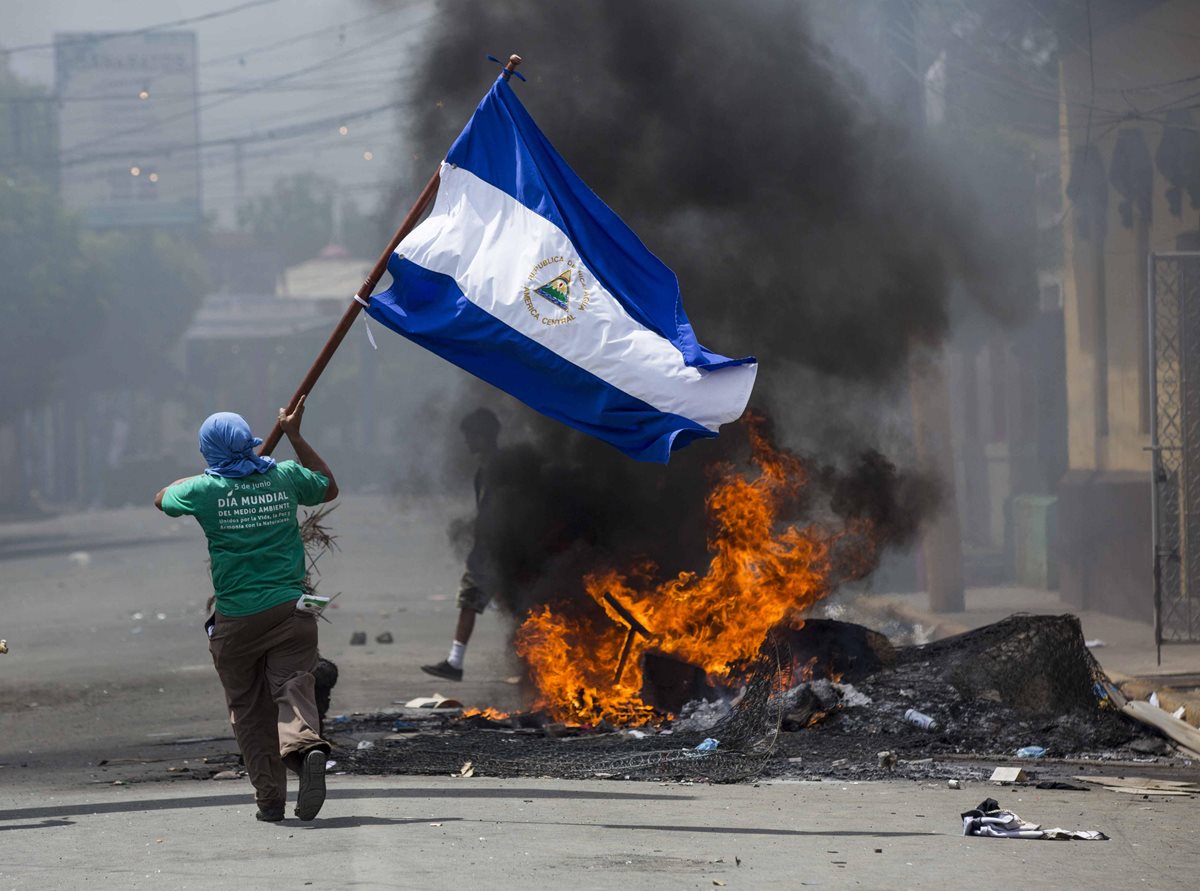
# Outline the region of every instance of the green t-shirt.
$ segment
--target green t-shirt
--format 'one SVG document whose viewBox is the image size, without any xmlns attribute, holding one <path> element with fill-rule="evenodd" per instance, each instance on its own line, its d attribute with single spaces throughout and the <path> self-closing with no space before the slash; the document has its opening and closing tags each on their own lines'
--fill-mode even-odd
<svg viewBox="0 0 1200 891">
<path fill-rule="evenodd" d="M 322 503 L 330 481 L 322 474 L 305 468 L 292 460 L 276 463 L 269 471 L 235 479 L 202 474 L 169 486 L 161 499 L 163 511 L 170 516 L 194 515 L 206 535 L 211 559 L 211 571 L 218 612 L 229 617 L 254 614 L 300 596 L 305 572 L 305 555 L 297 520 L 297 505 L 313 506 Z"/>
</svg>

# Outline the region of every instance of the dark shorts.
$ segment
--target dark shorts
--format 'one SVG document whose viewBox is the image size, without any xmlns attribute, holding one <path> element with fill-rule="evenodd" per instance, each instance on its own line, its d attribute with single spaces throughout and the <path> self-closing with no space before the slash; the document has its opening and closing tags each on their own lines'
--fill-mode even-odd
<svg viewBox="0 0 1200 891">
<path fill-rule="evenodd" d="M 480 614 L 484 612 L 492 599 L 492 595 L 480 588 L 476 579 L 472 572 L 468 570 L 462 576 L 456 600 L 456 604 L 459 609 L 470 609 Z"/>
</svg>

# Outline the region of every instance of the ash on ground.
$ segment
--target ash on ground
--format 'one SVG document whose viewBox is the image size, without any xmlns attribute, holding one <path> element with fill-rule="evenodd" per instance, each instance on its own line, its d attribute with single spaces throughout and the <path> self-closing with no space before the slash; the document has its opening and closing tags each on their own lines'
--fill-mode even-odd
<svg viewBox="0 0 1200 891">
<path fill-rule="evenodd" d="M 1121 714 L 1109 697 L 1114 688 L 1086 648 L 1077 617 L 1014 616 L 996 624 L 922 646 L 893 647 L 883 635 L 849 623 L 816 620 L 790 633 L 786 655 L 766 658 L 737 698 L 687 703 L 675 719 L 640 728 L 568 727 L 532 713 L 503 720 L 408 711 L 338 718 L 330 725 L 339 769 L 346 772 L 665 779 L 729 782 L 761 777 L 803 779 L 875 779 L 887 777 L 985 779 L 994 765 L 1014 759 L 1018 750 L 1032 745 L 1045 750 L 1039 759 L 1018 761 L 1032 777 L 1081 772 L 1081 762 L 1189 766 L 1163 738 Z"/>
</svg>

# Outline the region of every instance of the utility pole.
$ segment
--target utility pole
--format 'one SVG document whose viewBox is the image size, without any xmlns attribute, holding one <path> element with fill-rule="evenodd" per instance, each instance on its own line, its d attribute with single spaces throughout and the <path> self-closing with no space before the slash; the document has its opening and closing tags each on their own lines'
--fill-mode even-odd
<svg viewBox="0 0 1200 891">
<path fill-rule="evenodd" d="M 235 210 L 241 208 L 244 202 L 244 177 L 243 154 L 243 141 L 239 139 L 233 142 L 233 153 L 235 188 Z"/>
<path fill-rule="evenodd" d="M 913 343 L 910 353 L 910 395 L 915 453 L 922 467 L 936 473 L 942 485 L 942 501 L 937 515 L 925 525 L 921 541 L 921 552 L 930 608 L 939 612 L 959 612 L 965 609 L 961 531 L 957 509 L 954 454 L 948 390 L 943 356 L 932 353 Z M 916 128 L 926 127 L 924 92 L 916 45 L 917 24 L 911 0 L 886 0 L 884 11 L 889 64 L 895 99 L 901 114 Z"/>
</svg>

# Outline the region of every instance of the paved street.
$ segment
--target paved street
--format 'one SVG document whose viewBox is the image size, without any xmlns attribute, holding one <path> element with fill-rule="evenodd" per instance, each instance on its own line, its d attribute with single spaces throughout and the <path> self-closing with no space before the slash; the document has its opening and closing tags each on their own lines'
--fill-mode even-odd
<svg viewBox="0 0 1200 891">
<path fill-rule="evenodd" d="M 958 791 L 909 783 L 820 783 L 713 786 L 616 782 L 335 777 L 329 802 L 315 823 L 256 824 L 245 784 L 212 782 L 168 789 L 152 786 L 8 794 L 0 818 L 0 887 L 69 889 L 94 886 L 183 889 L 288 887 L 339 888 L 710 888 L 751 889 L 812 887 L 885 889 L 1031 887 L 1064 889 L 1193 887 L 1200 859 L 1193 799 L 1144 799 L 1107 792 L 999 791 L 983 785 Z M 1106 842 L 1053 842 L 963 838 L 958 813 L 990 794 L 1028 819 L 1063 828 L 1100 828 L 1113 838 Z"/>
<path fill-rule="evenodd" d="M 180 779 L 177 770 L 199 754 L 234 750 L 200 626 L 208 584 L 203 540 L 192 522 L 166 519 L 151 509 L 130 509 L 0 526 L 0 633 L 13 649 L 0 659 L 0 888 L 74 888 L 95 885 L 156 888 L 261 887 L 280 880 L 290 887 L 452 887 L 693 888 L 859 887 L 866 888 L 1057 887 L 1188 887 L 1200 864 L 1193 798 L 1143 798 L 1098 790 L 1084 793 L 971 785 L 962 791 L 913 783 L 819 783 L 716 786 L 643 783 L 388 777 L 331 777 L 331 797 L 316 823 L 257 824 L 248 782 Z M 332 517 L 342 550 L 322 560 L 323 589 L 342 593 L 330 625 L 322 625 L 322 651 L 342 667 L 333 712 L 375 709 L 438 690 L 475 705 L 516 706 L 503 621 L 486 614 L 468 656 L 468 680 L 459 686 L 434 682 L 419 672 L 420 663 L 441 656 L 452 625 L 458 563 L 443 530 L 458 506 L 422 502 L 400 505 L 376 496 L 350 496 Z M 1104 830 L 1109 843 L 1064 843 L 963 839 L 958 814 L 988 796 L 1043 825 Z M 369 646 L 348 646 L 353 630 L 368 631 Z M 395 644 L 373 643 L 383 630 L 393 631 Z"/>
<path fill-rule="evenodd" d="M 87 781 L 95 779 L 95 761 L 161 753 L 161 744 L 182 738 L 231 735 L 203 630 L 205 600 L 211 592 L 203 534 L 191 519 L 169 519 L 152 508 L 87 513 L 30 523 L 0 525 L 0 637 L 9 639 L 10 653 L 0 657 L 0 782 L 7 786 L 41 782 L 45 770 Z M 453 603 L 461 568 L 444 531 L 451 515 L 471 508 L 430 501 L 400 505 L 378 496 L 341 498 L 329 524 L 341 548 L 320 560 L 322 592 L 341 593 L 321 630 L 321 652 L 338 664 L 342 675 L 333 694 L 333 713 L 378 709 L 398 700 L 442 691 L 476 705 L 516 706 L 516 688 L 503 680 L 516 672 L 506 655 L 507 625 L 496 612 L 482 617 L 468 656 L 467 680 L 457 686 L 422 675 L 419 665 L 444 657 L 458 613 Z M 351 648 L 348 640 L 356 629 L 368 632 L 368 646 Z M 394 644 L 376 644 L 373 639 L 382 631 L 392 631 Z"/>
</svg>

